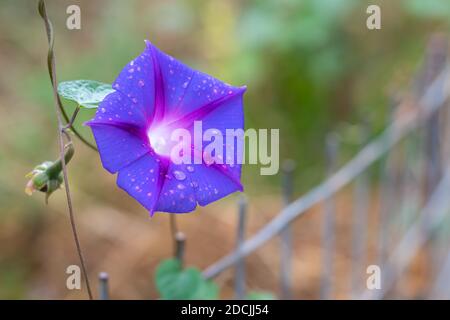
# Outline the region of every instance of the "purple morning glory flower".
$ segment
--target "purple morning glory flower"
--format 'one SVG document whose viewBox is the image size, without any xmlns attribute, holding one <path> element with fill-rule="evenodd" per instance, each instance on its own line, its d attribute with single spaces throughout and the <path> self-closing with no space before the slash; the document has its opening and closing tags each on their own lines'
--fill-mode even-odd
<svg viewBox="0 0 450 320">
<path fill-rule="evenodd" d="M 117 184 L 147 209 L 152 214 L 156 211 L 175 213 L 181 213 L 193 211 L 197 204 L 204 206 L 229 194 L 243 189 L 240 182 L 241 164 L 209 163 L 203 153 L 193 141 L 191 147 L 193 157 L 197 158 L 195 162 L 177 164 L 171 160 L 167 145 L 174 129 L 182 128 L 194 135 L 194 122 L 202 121 L 203 131 L 214 127 L 225 138 L 227 129 L 243 129 L 244 122 L 243 111 L 243 95 L 246 87 L 234 87 L 224 83 L 208 75 L 192 69 L 165 53 L 146 41 L 146 48 L 141 54 L 125 66 L 113 84 L 115 91 L 107 96 L 100 104 L 94 118 L 87 123 L 91 128 L 98 147 L 103 167 L 111 173 L 118 173 Z M 200 146 L 205 147 L 209 142 L 202 141 Z M 235 153 L 232 157 L 239 157 Z"/>
</svg>

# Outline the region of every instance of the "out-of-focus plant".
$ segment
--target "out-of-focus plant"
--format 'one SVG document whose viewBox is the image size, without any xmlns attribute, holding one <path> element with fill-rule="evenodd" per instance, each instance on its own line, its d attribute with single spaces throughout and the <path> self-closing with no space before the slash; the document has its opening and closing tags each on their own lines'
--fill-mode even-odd
<svg viewBox="0 0 450 320">
<path fill-rule="evenodd" d="M 180 300 L 219 299 L 219 289 L 217 285 L 210 280 L 206 280 L 199 269 L 192 267 L 185 268 L 184 269 L 179 259 L 168 259 L 160 263 L 155 273 L 155 279 L 156 287 L 162 299 L 173 300 L 182 299 Z M 271 293 L 266 291 L 252 291 L 247 294 L 245 299 L 250 300 L 274 300 L 275 296 Z"/>
<path fill-rule="evenodd" d="M 171 259 L 161 262 L 156 271 L 155 278 L 156 287 L 162 299 L 166 299 L 170 300 L 177 299 L 183 299 L 187 300 L 198 299 L 218 299 L 219 290 L 217 285 L 211 281 L 205 280 L 202 276 L 201 271 L 196 268 L 191 267 L 187 268 L 182 268 L 181 262 L 177 259 Z"/>
</svg>

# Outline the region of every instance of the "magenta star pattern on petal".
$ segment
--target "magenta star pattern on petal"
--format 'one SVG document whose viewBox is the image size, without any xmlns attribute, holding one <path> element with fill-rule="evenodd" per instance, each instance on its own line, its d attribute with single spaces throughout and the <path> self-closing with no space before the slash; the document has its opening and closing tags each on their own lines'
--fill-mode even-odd
<svg viewBox="0 0 450 320">
<path fill-rule="evenodd" d="M 115 91 L 107 96 L 99 106 L 94 118 L 87 123 L 91 128 L 98 147 L 103 167 L 111 173 L 118 173 L 117 184 L 147 209 L 152 214 L 156 211 L 175 213 L 181 213 L 193 211 L 198 204 L 204 206 L 229 194 L 243 189 L 240 181 L 241 171 L 241 164 L 213 163 L 208 162 L 205 155 L 192 143 L 191 147 L 194 157 L 201 158 L 199 162 L 177 164 L 172 161 L 166 143 L 174 129 L 183 128 L 194 136 L 194 122 L 201 121 L 203 130 L 212 129 L 216 130 L 225 138 L 227 129 L 244 129 L 243 96 L 246 87 L 233 87 L 208 75 L 192 69 L 165 53 L 146 41 L 146 49 L 126 66 L 113 84 Z M 239 158 L 236 153 L 243 152 L 235 148 L 235 153 L 230 157 Z M 201 142 L 203 149 L 208 142 Z"/>
</svg>

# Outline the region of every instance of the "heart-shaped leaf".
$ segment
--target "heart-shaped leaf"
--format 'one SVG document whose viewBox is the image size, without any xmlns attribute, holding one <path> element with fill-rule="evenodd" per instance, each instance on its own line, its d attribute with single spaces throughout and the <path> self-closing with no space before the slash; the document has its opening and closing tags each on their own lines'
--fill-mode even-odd
<svg viewBox="0 0 450 320">
<path fill-rule="evenodd" d="M 99 104 L 106 96 L 114 91 L 111 85 L 96 81 L 90 80 L 76 80 L 72 81 L 68 81 L 59 83 L 58 87 L 58 91 L 59 95 L 66 99 L 70 100 L 75 102 L 81 106 L 87 108 L 97 108 Z"/>
<path fill-rule="evenodd" d="M 162 299 L 167 299 L 171 300 L 178 299 L 182 299 L 186 300 L 191 299 L 218 299 L 218 288 L 216 284 L 203 278 L 200 271 L 194 268 L 190 268 L 182 269 L 180 262 L 175 259 L 170 259 L 162 262 L 158 267 L 156 271 L 156 287 L 160 294 Z"/>
</svg>

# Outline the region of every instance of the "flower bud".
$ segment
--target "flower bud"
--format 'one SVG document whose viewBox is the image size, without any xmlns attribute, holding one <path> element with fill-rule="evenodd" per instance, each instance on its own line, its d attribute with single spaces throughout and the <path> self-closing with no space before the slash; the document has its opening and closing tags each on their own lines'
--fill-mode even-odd
<svg viewBox="0 0 450 320">
<path fill-rule="evenodd" d="M 27 183 L 25 189 L 25 193 L 31 196 L 34 191 L 38 191 L 42 192 L 46 194 L 46 202 L 48 201 L 48 197 L 55 191 L 60 188 L 63 181 L 62 164 L 60 159 L 53 162 L 51 161 L 46 161 L 39 165 L 34 168 L 31 172 L 25 176 L 30 179 Z M 74 153 L 73 145 L 70 142 L 67 146 L 64 157 L 66 164 L 70 161 Z"/>
</svg>

